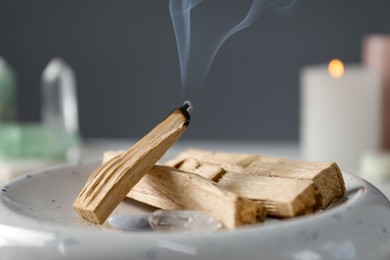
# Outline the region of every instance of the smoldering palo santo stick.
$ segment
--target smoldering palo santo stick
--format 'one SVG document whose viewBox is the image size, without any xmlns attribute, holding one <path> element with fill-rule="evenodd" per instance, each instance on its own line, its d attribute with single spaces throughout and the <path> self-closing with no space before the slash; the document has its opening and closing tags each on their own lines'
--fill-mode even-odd
<svg viewBox="0 0 390 260">
<path fill-rule="evenodd" d="M 186 101 L 146 135 L 126 151 L 106 162 L 93 172 L 82 190 L 74 202 L 73 206 L 80 216 L 87 220 L 96 224 L 102 224 L 130 191 L 146 173 L 182 135 L 189 125 L 192 106 L 190 102 Z"/>
</svg>

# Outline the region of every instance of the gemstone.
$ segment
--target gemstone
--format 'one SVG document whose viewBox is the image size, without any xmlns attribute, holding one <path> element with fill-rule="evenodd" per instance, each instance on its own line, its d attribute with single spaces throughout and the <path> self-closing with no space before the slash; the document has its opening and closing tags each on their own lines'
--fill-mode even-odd
<svg viewBox="0 0 390 260">
<path fill-rule="evenodd" d="M 0 132 L 0 156 L 8 158 L 29 158 L 61 160 L 78 158 L 79 139 L 76 88 L 75 76 L 72 69 L 63 60 L 56 58 L 51 61 L 44 70 L 42 74 L 42 122 L 30 123 L 24 123 L 15 121 L 15 107 L 14 74 L 11 69 L 0 56 L 0 119 L 1 123 Z"/>
<path fill-rule="evenodd" d="M 161 231 L 180 232 L 191 233 L 210 232 L 214 232 L 221 228 L 222 224 L 215 218 L 197 211 L 184 210 L 174 211 L 161 210 L 157 210 L 150 215 L 148 219 L 151 226 L 155 231 Z"/>
<path fill-rule="evenodd" d="M 50 127 L 44 126 L 39 123 L 10 123 L 1 125 L 0 132 L 0 155 L 7 158 L 34 158 L 47 159 L 62 160 L 66 159 L 68 151 L 76 146 L 78 142 L 77 137 L 68 133 L 65 129 L 61 128 Z"/>
<path fill-rule="evenodd" d="M 108 223 L 113 227 L 124 231 L 152 231 L 152 229 L 148 221 L 148 216 L 149 218 L 150 214 L 143 214 L 141 215 L 121 215 L 113 216 L 108 219 Z"/>
</svg>

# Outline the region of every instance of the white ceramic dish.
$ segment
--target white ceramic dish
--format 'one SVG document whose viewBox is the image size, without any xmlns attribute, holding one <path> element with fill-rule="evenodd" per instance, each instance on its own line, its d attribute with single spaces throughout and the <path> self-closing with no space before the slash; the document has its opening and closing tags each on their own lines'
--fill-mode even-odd
<svg viewBox="0 0 390 260">
<path fill-rule="evenodd" d="M 93 170 L 97 167 L 99 160 L 92 160 L 74 164 L 58 166 L 46 170 L 23 176 L 4 186 L 0 192 L 0 259 L 164 259 L 168 260 L 179 259 L 233 259 L 237 260 L 254 259 L 293 259 L 297 260 L 344 259 L 390 259 L 390 204 L 387 198 L 377 189 L 363 180 L 353 175 L 343 173 L 347 188 L 346 196 L 341 202 L 328 209 L 309 216 L 280 221 L 270 221 L 263 225 L 254 225 L 232 231 L 222 231 L 215 233 L 193 234 L 142 232 L 122 232 L 111 228 L 107 225 L 95 226 L 79 218 L 72 207 L 72 203 Z M 112 215 L 135 214 L 151 210 L 132 201 L 126 201 L 117 208 Z"/>
</svg>

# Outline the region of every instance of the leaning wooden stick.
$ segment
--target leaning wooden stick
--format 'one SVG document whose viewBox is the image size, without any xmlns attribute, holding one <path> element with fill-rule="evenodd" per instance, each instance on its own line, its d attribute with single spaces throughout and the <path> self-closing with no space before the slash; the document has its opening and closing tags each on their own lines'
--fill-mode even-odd
<svg viewBox="0 0 390 260">
<path fill-rule="evenodd" d="M 134 145 L 124 152 L 108 161 L 102 165 L 91 175 L 83 189 L 74 202 L 73 206 L 76 210 L 84 219 L 97 224 L 103 223 L 117 206 L 146 173 L 180 137 L 186 129 L 189 123 L 192 106 L 190 102 L 186 102 L 175 110 L 165 119 Z"/>
</svg>

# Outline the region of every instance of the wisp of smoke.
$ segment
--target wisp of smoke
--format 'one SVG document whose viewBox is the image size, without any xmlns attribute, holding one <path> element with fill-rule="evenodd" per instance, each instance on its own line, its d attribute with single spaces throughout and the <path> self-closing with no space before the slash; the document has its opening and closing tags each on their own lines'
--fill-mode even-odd
<svg viewBox="0 0 390 260">
<path fill-rule="evenodd" d="M 271 7 L 280 14 L 289 15 L 295 11 L 298 0 L 252 0 L 248 11 L 244 17 L 237 23 L 221 33 L 212 33 L 212 35 L 218 35 L 213 37 L 205 37 L 196 41 L 192 38 L 191 14 L 194 8 L 203 3 L 210 0 L 170 0 L 169 4 L 169 8 L 176 38 L 177 43 L 181 76 L 181 84 L 184 92 L 188 88 L 190 84 L 197 85 L 202 85 L 206 77 L 215 56 L 222 45 L 228 39 L 234 34 L 246 28 L 255 22 L 262 13 L 269 7 Z M 201 30 L 208 30 L 213 26 L 206 26 Z M 211 23 L 214 21 L 207 21 Z"/>
</svg>

